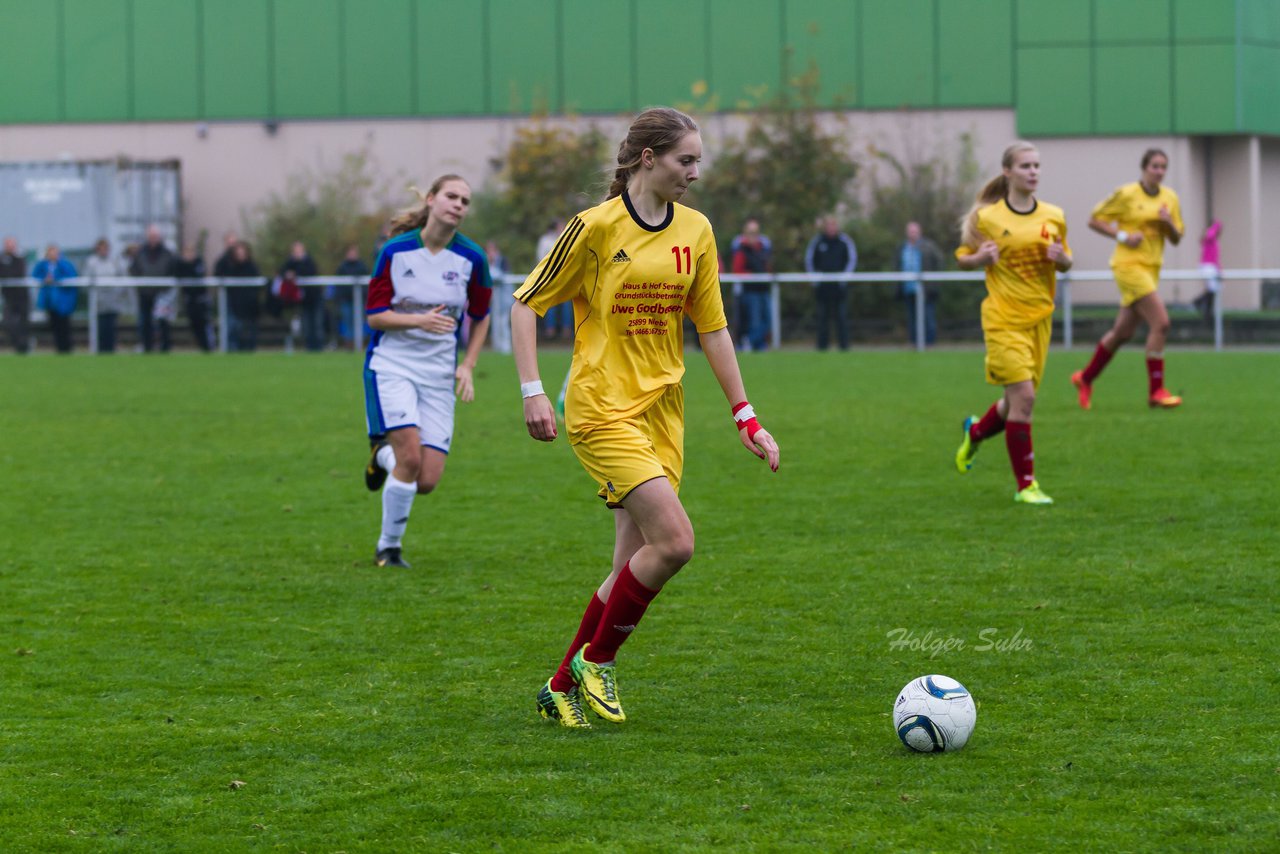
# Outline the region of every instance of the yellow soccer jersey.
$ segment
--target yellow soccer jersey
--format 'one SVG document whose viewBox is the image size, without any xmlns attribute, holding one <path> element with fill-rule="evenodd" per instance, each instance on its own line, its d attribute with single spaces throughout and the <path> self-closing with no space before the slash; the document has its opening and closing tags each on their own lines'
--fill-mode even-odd
<svg viewBox="0 0 1280 854">
<path fill-rule="evenodd" d="M 1144 239 L 1136 248 L 1117 243 L 1111 261 L 1112 266 L 1139 264 L 1158 269 L 1162 264 L 1165 235 L 1158 216 L 1161 207 L 1167 206 L 1176 229 L 1181 233 L 1184 229 L 1178 197 L 1174 191 L 1162 185 L 1154 195 L 1147 194 L 1139 181 L 1119 187 L 1105 200 L 1096 206 L 1091 215 L 1093 219 L 1116 223 L 1119 228 L 1129 233 L 1140 232 Z"/>
<path fill-rule="evenodd" d="M 717 248 L 709 221 L 701 213 L 678 204 L 669 204 L 665 223 L 652 227 L 639 219 L 625 193 L 573 217 L 550 253 L 541 261 L 514 295 L 541 316 L 552 306 L 572 298 L 575 318 L 575 343 L 566 408 L 566 426 L 570 432 L 580 432 L 642 413 L 670 386 L 681 381 L 683 374 L 683 319 L 687 313 L 700 334 L 727 327 L 720 289 Z"/>
<path fill-rule="evenodd" d="M 984 240 L 989 239 L 998 243 L 1000 253 L 998 262 L 986 268 L 986 286 L 989 293 L 982 306 L 982 320 L 985 329 L 1017 329 L 1031 327 L 1053 313 L 1057 270 L 1046 256 L 1046 249 L 1053 240 L 1060 240 L 1068 253 L 1067 230 L 1063 209 L 1038 200 L 1030 212 L 1020 213 L 1010 208 L 1004 199 L 978 209 L 978 229 Z M 962 245 L 956 251 L 957 258 L 971 254 L 978 248 Z"/>
</svg>

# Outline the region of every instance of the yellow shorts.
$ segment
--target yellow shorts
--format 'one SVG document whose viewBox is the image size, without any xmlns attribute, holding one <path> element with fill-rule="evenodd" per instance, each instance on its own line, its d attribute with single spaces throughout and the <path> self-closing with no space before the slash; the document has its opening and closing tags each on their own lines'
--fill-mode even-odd
<svg viewBox="0 0 1280 854">
<path fill-rule="evenodd" d="M 1052 315 L 1033 326 L 1014 330 L 1006 329 L 984 330 L 986 349 L 985 367 L 987 383 L 1004 386 L 1030 380 L 1037 389 L 1043 376 L 1052 330 Z"/>
<path fill-rule="evenodd" d="M 683 386 L 678 384 L 670 387 L 646 411 L 635 417 L 596 427 L 587 432 L 569 435 L 570 445 L 589 475 L 601 485 L 598 494 L 611 507 L 618 507 L 633 489 L 646 481 L 665 476 L 678 494 L 683 467 L 684 403 Z"/>
<path fill-rule="evenodd" d="M 1147 266 L 1131 264 L 1113 266 L 1113 272 L 1121 297 L 1121 306 L 1128 306 L 1157 290 L 1159 267 L 1154 268 Z"/>
</svg>

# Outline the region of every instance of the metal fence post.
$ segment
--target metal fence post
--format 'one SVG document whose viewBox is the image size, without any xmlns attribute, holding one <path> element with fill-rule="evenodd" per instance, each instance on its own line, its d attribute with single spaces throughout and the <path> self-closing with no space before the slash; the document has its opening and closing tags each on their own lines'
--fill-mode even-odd
<svg viewBox="0 0 1280 854">
<path fill-rule="evenodd" d="M 1060 278 L 1060 290 L 1063 309 L 1063 328 L 1064 348 L 1071 348 L 1073 344 L 1073 318 L 1070 281 L 1070 277 L 1064 276 Z"/>
<path fill-rule="evenodd" d="M 98 288 L 95 281 L 91 281 L 89 285 L 88 314 L 88 326 L 89 338 L 88 349 L 91 354 L 97 354 L 99 333 L 97 304 L 98 300 Z"/>
<path fill-rule="evenodd" d="M 915 324 L 916 348 L 917 352 L 923 352 L 926 348 L 926 320 L 925 316 L 926 304 L 925 283 L 919 280 L 914 297 L 915 303 Z"/>
<path fill-rule="evenodd" d="M 1219 290 L 1212 293 L 1211 297 L 1213 304 L 1214 346 L 1215 351 L 1222 351 L 1224 342 L 1222 295 L 1221 289 L 1222 285 L 1220 280 L 1219 285 Z"/>
<path fill-rule="evenodd" d="M 771 297 L 770 303 L 771 311 L 770 325 L 771 323 L 771 344 L 774 349 L 780 348 L 782 343 L 781 326 L 781 314 L 780 301 L 781 291 L 779 281 L 776 276 L 772 278 L 770 291 Z"/>
<path fill-rule="evenodd" d="M 355 284 L 352 291 L 352 331 L 354 350 L 358 353 L 364 349 L 364 336 L 365 316 L 363 308 L 365 302 L 364 293 L 365 284 Z"/>
<path fill-rule="evenodd" d="M 225 284 L 218 282 L 216 296 L 217 308 L 218 330 L 219 352 L 226 354 L 229 350 L 229 323 L 227 291 Z"/>
</svg>

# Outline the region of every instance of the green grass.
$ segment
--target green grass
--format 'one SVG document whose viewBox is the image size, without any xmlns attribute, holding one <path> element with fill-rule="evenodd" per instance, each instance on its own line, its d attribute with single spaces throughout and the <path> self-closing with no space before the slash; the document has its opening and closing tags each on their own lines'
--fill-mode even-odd
<svg viewBox="0 0 1280 854">
<path fill-rule="evenodd" d="M 689 353 L 687 470 L 682 494 L 698 535 L 696 558 L 659 597 L 619 660 L 628 724 L 574 734 L 540 722 L 533 710 L 534 693 L 556 664 L 609 557 L 613 525 L 564 440 L 546 446 L 525 438 L 511 360 L 485 354 L 475 404 L 461 408 L 453 455 L 439 491 L 416 504 L 405 550 L 415 570 L 392 572 L 370 566 L 380 502 L 364 490 L 360 360 L 353 356 L 4 358 L 0 369 L 3 559 L 0 563 L 0 836 L 6 850 L 76 851 L 610 850 L 1264 850 L 1280 838 L 1275 427 L 1280 405 L 1280 354 L 1171 352 L 1167 373 L 1188 402 L 1177 412 L 1148 411 L 1140 352 L 1122 352 L 1097 386 L 1093 412 L 1078 411 L 1067 378 L 1088 354 L 1054 351 L 1036 412 L 1037 475 L 1057 506 L 1017 507 L 1002 441 L 989 442 L 964 478 L 951 465 L 962 417 L 991 403 L 978 351 L 779 353 L 742 358 L 753 404 L 784 450 L 776 477 L 737 444 L 726 407 L 700 354 Z M 913 756 L 896 741 L 889 706 L 907 680 L 928 672 L 960 678 L 979 700 L 978 730 L 963 752 Z M 896 629 L 966 642 L 960 650 L 890 648 Z M 558 382 L 568 358 L 562 351 L 544 358 L 543 376 Z M 979 648 L 991 637 L 1024 642 L 1002 651 Z"/>
</svg>

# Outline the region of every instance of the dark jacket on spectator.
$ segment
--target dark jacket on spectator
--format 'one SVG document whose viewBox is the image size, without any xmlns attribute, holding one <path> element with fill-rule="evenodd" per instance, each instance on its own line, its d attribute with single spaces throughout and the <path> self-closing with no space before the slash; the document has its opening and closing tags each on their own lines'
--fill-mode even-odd
<svg viewBox="0 0 1280 854">
<path fill-rule="evenodd" d="M 300 259 L 289 257 L 280 268 L 280 276 L 285 277 L 291 274 L 297 278 L 314 277 L 319 275 L 317 266 L 309 254 Z M 311 306 L 323 303 L 323 288 L 312 286 L 302 288 L 302 306 Z"/>
<path fill-rule="evenodd" d="M 770 272 L 772 259 L 771 246 L 766 237 L 756 240 L 745 240 L 738 237 L 733 241 L 732 272 L 740 274 L 757 274 Z M 747 293 L 768 293 L 770 289 L 770 282 L 751 282 L 743 284 L 743 291 Z"/>
<path fill-rule="evenodd" d="M 139 248 L 130 265 L 129 272 L 130 276 L 149 277 L 171 277 L 175 275 L 174 267 L 175 255 L 166 247 L 162 244 L 154 246 L 145 243 Z M 149 288 L 139 288 L 139 292 L 149 291 L 157 294 L 164 286 Z"/>
<path fill-rule="evenodd" d="M 228 310 L 239 317 L 258 317 L 261 308 L 260 287 L 237 286 L 226 288 L 227 296 Z M 215 268 L 215 275 L 222 278 L 261 279 L 262 274 L 255 262 L 250 258 L 239 264 L 229 254 L 219 259 Z"/>
</svg>

